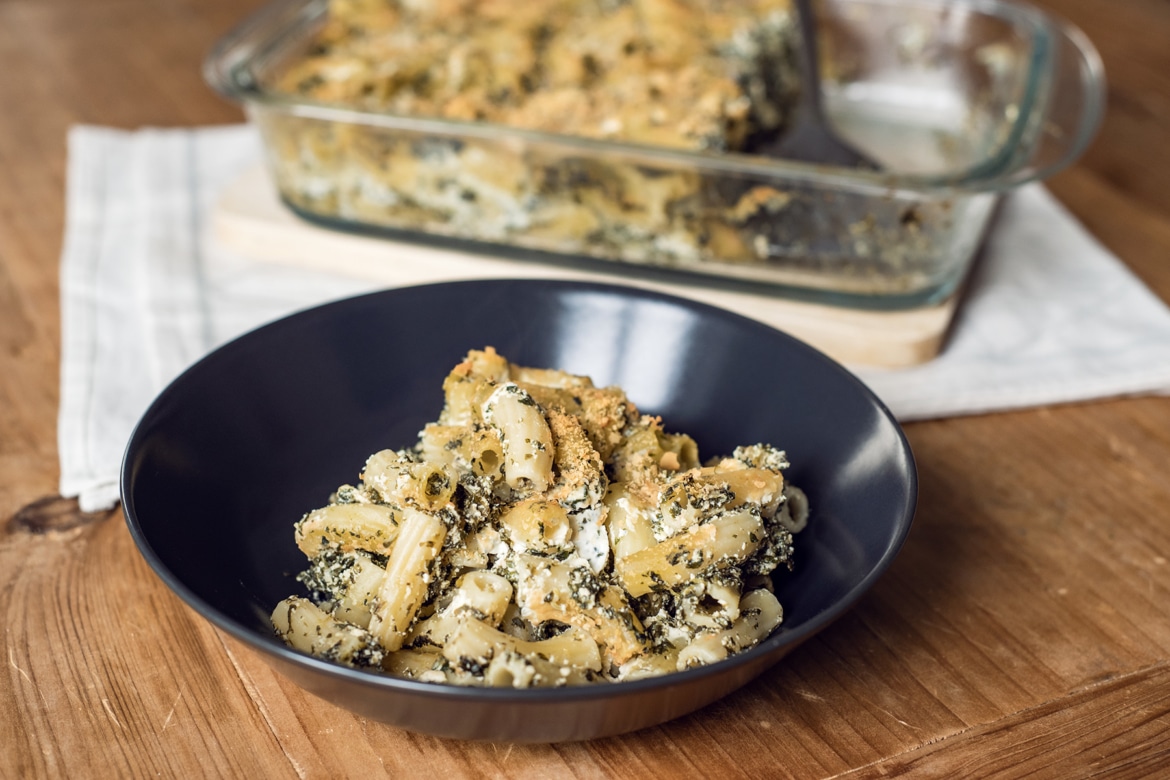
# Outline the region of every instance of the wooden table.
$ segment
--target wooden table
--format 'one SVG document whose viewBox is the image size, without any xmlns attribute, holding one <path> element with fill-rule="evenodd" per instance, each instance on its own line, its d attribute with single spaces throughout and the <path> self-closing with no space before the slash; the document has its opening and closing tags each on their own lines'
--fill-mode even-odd
<svg viewBox="0 0 1170 780">
<path fill-rule="evenodd" d="M 198 64 L 210 43 L 259 0 L 6 0 L 0 4 L 0 518 L 0 608 L 4 629 L 3 671 L 0 675 L 0 777 L 248 776 L 269 778 L 343 775 L 544 776 L 876 777 L 881 776 L 1147 776 L 1170 766 L 1170 398 L 1136 398 L 907 425 L 921 473 L 921 498 L 914 531 L 895 565 L 856 609 L 747 689 L 690 717 L 623 738 L 556 746 L 466 744 L 413 735 L 358 718 L 304 694 L 185 608 L 150 571 L 130 540 L 121 512 L 81 515 L 73 502 L 57 499 L 56 423 L 59 349 L 58 264 L 63 225 L 67 127 L 80 122 L 128 127 L 236 122 L 241 115 L 202 85 Z M 1055 194 L 1163 299 L 1170 298 L 1170 6 L 1158 0 L 1044 0 L 1089 33 L 1103 54 L 1110 77 L 1108 116 L 1097 143 L 1078 165 L 1050 182 Z"/>
</svg>

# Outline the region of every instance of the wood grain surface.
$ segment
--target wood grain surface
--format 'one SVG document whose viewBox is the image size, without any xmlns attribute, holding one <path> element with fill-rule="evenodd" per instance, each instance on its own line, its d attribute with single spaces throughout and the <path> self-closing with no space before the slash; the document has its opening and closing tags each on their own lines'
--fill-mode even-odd
<svg viewBox="0 0 1170 780">
<path fill-rule="evenodd" d="M 643 732 L 587 743 L 547 746 L 471 744 L 414 735 L 356 717 L 313 698 L 274 673 L 257 657 L 198 618 L 162 585 L 135 550 L 120 511 L 85 516 L 57 492 L 56 422 L 59 348 L 58 265 L 63 226 L 67 128 L 76 122 L 132 127 L 236 122 L 241 114 L 205 88 L 198 69 L 206 48 L 259 0 L 0 0 L 0 524 L 0 615 L 4 628 L 3 671 L 0 675 L 0 777 L 794 777 L 1150 777 L 1170 773 L 1170 398 L 1123 399 L 908 425 L 907 429 L 921 473 L 921 497 L 914 530 L 897 563 L 857 607 L 750 687 L 691 716 Z M 1170 295 L 1170 5 L 1162 0 L 1043 0 L 1092 36 L 1109 72 L 1108 115 L 1097 141 L 1078 165 L 1050 181 L 1056 195 L 1165 301 Z"/>
</svg>

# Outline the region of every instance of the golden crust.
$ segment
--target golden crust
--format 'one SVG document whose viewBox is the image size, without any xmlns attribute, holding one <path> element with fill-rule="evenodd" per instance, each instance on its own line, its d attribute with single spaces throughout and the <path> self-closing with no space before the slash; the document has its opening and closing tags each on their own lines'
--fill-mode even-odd
<svg viewBox="0 0 1170 780">
<path fill-rule="evenodd" d="M 507 0 L 332 0 L 329 17 L 310 54 L 295 63 L 278 81 L 278 89 L 318 100 L 354 104 L 371 109 L 465 120 L 484 120 L 516 127 L 692 149 L 741 149 L 752 131 L 775 130 L 782 118 L 773 109 L 754 109 L 760 82 L 769 76 L 756 39 L 765 16 L 787 12 L 788 0 L 751 0 L 732 4 L 718 0 L 544 0 L 532 4 Z"/>
<path fill-rule="evenodd" d="M 603 494 L 607 485 L 602 459 L 591 443 L 577 417 L 552 407 L 545 412 L 552 434 L 554 449 L 553 463 L 556 480 L 549 493 L 549 499 L 560 502 L 581 502 L 595 504 Z"/>
</svg>

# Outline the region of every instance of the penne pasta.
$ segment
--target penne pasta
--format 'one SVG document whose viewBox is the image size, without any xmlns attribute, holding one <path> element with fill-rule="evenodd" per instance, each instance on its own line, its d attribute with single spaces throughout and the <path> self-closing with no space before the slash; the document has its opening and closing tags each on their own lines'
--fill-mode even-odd
<svg viewBox="0 0 1170 780">
<path fill-rule="evenodd" d="M 482 404 L 482 419 L 498 432 L 501 440 L 504 458 L 503 472 L 506 483 L 514 489 L 529 489 L 534 492 L 543 492 L 551 483 L 554 447 L 548 422 L 535 401 L 516 384 L 508 382 L 498 386 Z"/>
<path fill-rule="evenodd" d="M 280 602 L 272 613 L 271 620 L 278 635 L 290 646 L 303 652 L 351 666 L 371 666 L 380 665 L 384 656 L 382 648 L 368 632 L 335 618 L 307 599 L 296 597 L 290 597 Z"/>
<path fill-rule="evenodd" d="M 529 658 L 538 658 L 560 667 L 597 671 L 601 669 L 601 657 L 597 644 L 585 631 L 572 627 L 565 629 L 562 633 L 544 640 L 526 641 L 503 632 L 480 621 L 464 621 L 459 626 L 441 652 L 453 665 L 486 664 L 495 656 L 506 652 Z"/>
<path fill-rule="evenodd" d="M 497 552 L 506 547 L 499 529 L 489 525 L 485 525 L 472 534 L 465 536 L 462 544 L 449 549 L 446 553 L 446 559 L 453 569 L 458 570 L 487 568 L 491 564 L 493 552 Z"/>
<path fill-rule="evenodd" d="M 379 554 L 387 554 L 397 538 L 399 531 L 400 513 L 385 505 L 362 503 L 330 504 L 310 512 L 296 524 L 294 536 L 297 546 L 310 558 L 320 554 L 325 546 L 334 546 L 344 551 L 363 550 Z"/>
<path fill-rule="evenodd" d="M 519 384 L 530 384 L 569 391 L 593 387 L 593 383 L 588 377 L 576 375 L 555 369 L 516 366 L 512 364 L 509 370 L 509 378 Z"/>
<path fill-rule="evenodd" d="M 740 606 L 741 592 L 739 586 L 713 580 L 699 579 L 692 582 L 693 587 L 687 587 L 679 607 L 681 617 L 684 623 L 701 630 L 712 630 L 728 628 L 740 615 Z"/>
<path fill-rule="evenodd" d="M 384 502 L 400 506 L 410 505 L 427 511 L 436 511 L 444 506 L 451 500 L 457 485 L 457 476 L 443 465 L 430 462 L 414 462 L 404 459 L 394 450 L 382 450 L 369 458 L 361 475 L 364 485 L 377 491 Z"/>
<path fill-rule="evenodd" d="M 425 682 L 521 688 L 635 680 L 713 662 L 753 646 L 777 626 L 782 616 L 769 576 L 793 554 L 793 534 L 809 521 L 808 497 L 784 480 L 786 453 L 763 443 L 740 447 L 730 456 L 701 464 L 694 438 L 665 430 L 660 418 L 640 414 L 619 387 L 596 388 L 588 377 L 516 365 L 489 348 L 470 352 L 443 380 L 444 406 L 436 421 L 424 426 L 414 448 L 379 450 L 366 459 L 357 486 L 341 485 L 327 506 L 310 511 L 295 524 L 294 541 L 310 562 L 298 578 L 310 595 L 285 598 L 270 615 L 275 631 L 291 648 L 322 658 Z"/>
<path fill-rule="evenodd" d="M 659 468 L 672 471 L 683 471 L 699 467 L 698 448 L 696 442 L 687 434 L 670 434 L 660 431 L 656 435 L 661 453 L 658 459 Z"/>
<path fill-rule="evenodd" d="M 678 670 L 679 666 L 678 658 L 679 652 L 677 648 L 669 647 L 661 651 L 649 652 L 636 657 L 622 666 L 620 670 L 619 679 L 624 680 L 636 680 L 665 675 Z"/>
<path fill-rule="evenodd" d="M 759 506 L 763 515 L 769 517 L 774 515 L 783 498 L 784 481 L 781 473 L 763 468 L 748 467 L 737 461 L 726 460 L 713 467 L 700 469 L 698 478 L 701 482 L 718 485 L 725 485 L 733 495 L 731 501 L 727 504 L 727 508 L 734 508 L 749 503 Z"/>
<path fill-rule="evenodd" d="M 607 526 L 612 550 L 615 558 L 622 558 L 658 543 L 654 535 L 650 508 L 641 504 L 637 496 L 631 493 L 627 483 L 612 483 L 603 499 L 608 511 Z"/>
<path fill-rule="evenodd" d="M 364 553 L 357 552 L 352 555 L 352 565 L 348 575 L 350 582 L 334 605 L 333 614 L 337 618 L 362 628 L 368 628 L 372 614 L 372 610 L 377 601 L 386 574 L 385 570 Z"/>
<path fill-rule="evenodd" d="M 559 502 L 538 498 L 533 498 L 517 502 L 499 516 L 500 532 L 515 551 L 551 552 L 564 548 L 572 538 L 573 528 L 566 509 Z"/>
<path fill-rule="evenodd" d="M 759 515 L 748 510 L 739 510 L 694 527 L 653 546 L 639 551 L 616 561 L 615 570 L 626 591 L 636 597 L 655 590 L 675 587 L 702 574 L 710 566 L 726 566 L 745 559 L 758 547 L 763 537 L 763 524 Z"/>
<path fill-rule="evenodd" d="M 808 498 L 802 490 L 792 485 L 786 485 L 784 489 L 784 503 L 777 517 L 778 523 L 791 533 L 801 532 L 807 524 L 809 515 L 809 505 Z"/>
<path fill-rule="evenodd" d="M 523 555 L 516 558 L 517 584 L 516 600 L 523 618 L 533 625 L 551 622 L 571 625 L 586 631 L 603 650 L 606 660 L 619 666 L 648 649 L 638 636 L 638 624 L 620 589 L 600 583 L 583 567 L 571 567 L 563 563 L 537 556 Z"/>
<path fill-rule="evenodd" d="M 486 394 L 491 392 L 495 384 L 506 381 L 509 375 L 508 363 L 491 348 L 482 351 L 472 350 L 463 361 L 455 366 L 445 379 L 443 385 L 445 403 L 439 419 L 441 424 L 465 426 L 471 425 L 481 419 L 480 408 Z"/>
<path fill-rule="evenodd" d="M 402 647 L 408 630 L 427 594 L 430 582 L 429 567 L 441 549 L 446 531 L 444 524 L 437 517 L 418 511 L 406 510 L 399 535 L 386 566 L 386 574 L 377 596 L 377 605 L 371 616 L 369 629 L 386 650 L 394 651 Z"/>
<path fill-rule="evenodd" d="M 442 464 L 457 474 L 472 474 L 477 476 L 502 477 L 504 460 L 502 444 L 498 434 L 490 428 L 474 428 L 463 426 L 428 424 L 420 434 L 419 451 L 424 461 Z"/>
<path fill-rule="evenodd" d="M 486 571 L 473 571 L 462 576 L 457 584 L 455 593 L 449 604 L 442 610 L 418 623 L 409 635 L 409 645 L 414 646 L 430 645 L 437 647 L 445 646 L 462 621 L 470 619 L 482 621 L 492 626 L 499 626 L 512 599 L 513 593 L 512 585 L 503 577 Z"/>
<path fill-rule="evenodd" d="M 447 682 L 447 675 L 442 669 L 447 666 L 446 661 L 435 647 L 424 649 L 404 649 L 386 654 L 382 663 L 382 670 L 396 676 L 435 682 Z"/>
<path fill-rule="evenodd" d="M 744 595 L 741 601 L 741 615 L 730 628 L 720 632 L 699 635 L 678 653 L 678 669 L 682 669 L 716 662 L 753 646 L 769 635 L 782 621 L 783 614 L 781 606 L 773 594 L 765 589 L 757 589 Z"/>
<path fill-rule="evenodd" d="M 553 464 L 557 477 L 547 496 L 571 509 L 581 509 L 598 504 L 608 485 L 603 462 L 586 435 L 579 421 L 574 417 L 558 410 L 554 409 L 548 411 L 546 418 L 549 426 L 553 448 Z"/>
</svg>

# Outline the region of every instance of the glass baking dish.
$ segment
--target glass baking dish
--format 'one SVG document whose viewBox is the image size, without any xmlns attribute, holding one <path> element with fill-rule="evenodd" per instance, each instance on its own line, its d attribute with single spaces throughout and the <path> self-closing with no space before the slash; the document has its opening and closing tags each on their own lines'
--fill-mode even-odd
<svg viewBox="0 0 1170 780">
<path fill-rule="evenodd" d="M 812 165 L 743 152 L 692 151 L 428 116 L 404 115 L 300 98 L 271 88 L 276 77 L 311 48 L 330 8 L 327 0 L 279 0 L 225 35 L 206 59 L 205 75 L 212 87 L 241 104 L 262 135 L 271 174 L 283 200 L 295 213 L 317 224 L 524 258 L 743 289 L 856 308 L 898 309 L 931 305 L 951 295 L 964 280 L 1002 192 L 1059 171 L 1083 153 L 1101 121 L 1104 84 L 1103 68 L 1091 43 L 1077 29 L 1026 4 L 993 0 L 825 0 L 818 7 L 823 96 L 827 113 L 840 135 L 880 163 L 876 171 Z"/>
</svg>

